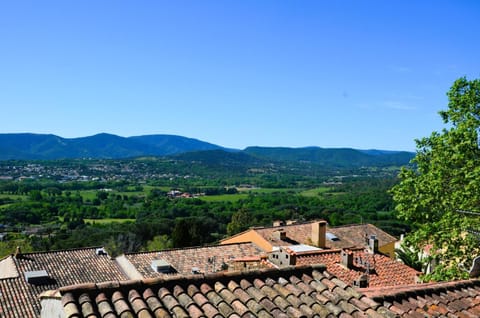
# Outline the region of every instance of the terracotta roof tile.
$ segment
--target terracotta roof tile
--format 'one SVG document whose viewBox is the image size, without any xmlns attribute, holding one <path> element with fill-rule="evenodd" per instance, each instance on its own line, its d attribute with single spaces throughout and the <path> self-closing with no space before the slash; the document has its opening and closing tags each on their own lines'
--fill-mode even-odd
<svg viewBox="0 0 480 318">
<path fill-rule="evenodd" d="M 334 241 L 327 239 L 326 244 L 328 248 L 362 247 L 366 246 L 366 236 L 375 235 L 379 241 L 379 247 L 397 241 L 397 239 L 384 231 L 371 224 L 356 224 L 334 227 L 327 227 L 327 232 L 334 234 L 340 240 Z M 260 227 L 256 227 L 226 239 L 224 241 L 232 239 L 252 230 L 256 232 L 273 246 L 282 246 L 302 244 L 312 245 L 312 223 L 318 221 L 309 221 L 278 226 Z M 274 234 L 279 231 L 285 232 L 286 238 L 282 239 Z"/>
<path fill-rule="evenodd" d="M 351 249 L 353 253 L 353 265 L 350 269 L 341 263 L 341 250 L 337 249 L 333 250 L 323 250 L 310 253 L 300 254 L 296 255 L 296 265 L 325 264 L 328 271 L 336 276 L 342 281 L 347 284 L 353 285 L 354 281 L 359 278 L 362 274 L 367 273 L 367 263 L 368 265 L 368 279 L 370 287 L 415 284 L 419 272 L 398 261 L 381 254 L 372 254 L 361 248 Z"/>
<path fill-rule="evenodd" d="M 458 281 L 442 283 L 434 283 L 399 286 L 395 286 L 387 288 L 376 288 L 360 289 L 363 293 L 381 303 L 392 311 L 400 315 L 405 316 L 420 317 L 420 315 L 435 316 L 468 317 L 478 317 L 480 313 L 477 302 L 480 297 L 480 280 L 469 280 L 467 281 Z"/>
<path fill-rule="evenodd" d="M 124 280 L 128 278 L 111 258 L 105 255 L 97 255 L 96 251 L 97 247 L 57 251 L 29 253 L 20 254 L 16 257 L 10 256 L 0 260 L 0 295 L 0 317 L 35 317 L 40 315 L 40 304 L 38 298 L 43 292 L 56 289 L 62 286 L 89 283 L 95 283 L 103 281 Z M 44 270 L 49 274 L 49 279 L 45 280 L 45 284 L 36 285 L 28 283 L 25 279 L 24 272 Z M 2 272 L 8 265 L 8 273 Z"/>
<path fill-rule="evenodd" d="M 311 317 L 315 316 L 360 317 L 380 312 L 393 314 L 389 310 L 374 302 L 375 308 L 359 298 L 364 296 L 350 294 L 348 286 L 326 272 L 324 266 L 303 266 L 279 270 L 273 269 L 245 272 L 200 275 L 186 277 L 180 276 L 156 279 L 156 283 L 149 281 L 147 286 L 143 281 L 132 281 L 122 284 L 120 292 L 120 284 L 98 284 L 94 287 L 83 286 L 77 290 L 70 287 L 60 288 L 65 308 L 71 311 L 75 309 L 70 307 L 88 302 L 83 295 L 88 294 L 90 299 L 95 299 L 94 309 L 97 308 L 99 314 L 111 314 L 121 318 L 121 313 L 128 313 L 135 317 L 139 317 L 138 312 L 159 313 L 162 308 L 162 315 L 169 313 L 176 317 Z M 111 289 L 111 285 L 118 288 Z"/>
<path fill-rule="evenodd" d="M 124 256 L 136 269 L 144 278 L 156 278 L 166 275 L 157 272 L 152 269 L 151 265 L 153 260 L 163 260 L 169 263 L 173 269 L 171 274 L 187 275 L 192 274 L 192 269 L 196 267 L 201 273 L 211 273 L 222 270 L 228 263 L 235 259 L 240 259 L 246 257 L 250 258 L 256 256 L 255 260 L 261 260 L 257 257 L 264 255 L 264 252 L 252 243 L 234 243 L 236 244 L 217 245 L 202 247 L 194 247 L 179 249 L 173 249 L 156 252 L 146 252 L 125 254 Z"/>
</svg>

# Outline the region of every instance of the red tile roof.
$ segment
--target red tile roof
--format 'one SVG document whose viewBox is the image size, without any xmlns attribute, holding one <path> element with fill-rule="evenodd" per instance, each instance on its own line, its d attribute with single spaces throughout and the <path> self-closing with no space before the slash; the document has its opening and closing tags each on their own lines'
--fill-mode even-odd
<svg viewBox="0 0 480 318">
<path fill-rule="evenodd" d="M 360 290 L 365 294 L 376 301 L 383 304 L 393 312 L 402 317 L 480 317 L 480 280 L 467 280 L 465 281 L 457 281 L 451 282 L 398 286 L 387 288 L 370 288 Z"/>
<path fill-rule="evenodd" d="M 325 271 L 325 266 L 305 266 L 278 270 L 265 270 L 248 272 L 223 273 L 189 276 L 177 276 L 126 282 L 114 282 L 107 284 L 94 284 L 87 286 L 72 286 L 59 289 L 64 312 L 67 318 L 76 317 L 224 317 L 342 317 L 394 317 L 395 315 L 380 304 L 373 301 Z"/>
<path fill-rule="evenodd" d="M 308 253 L 304 253 L 296 255 L 296 265 L 323 264 L 327 265 L 327 270 L 348 284 L 353 284 L 355 280 L 367 272 L 367 263 L 369 268 L 368 280 L 371 287 L 380 286 L 388 286 L 414 284 L 417 277 L 420 273 L 400 262 L 381 254 L 372 254 L 362 249 L 352 249 L 353 255 L 353 266 L 348 268 L 342 264 L 341 257 L 341 249 L 327 250 L 316 251 Z"/>
<path fill-rule="evenodd" d="M 21 254 L 17 257 L 9 256 L 0 261 L 0 268 L 2 272 L 0 276 L 0 317 L 37 317 L 40 313 L 40 304 L 37 297 L 45 291 L 59 288 L 61 286 L 91 282 L 97 282 L 113 280 L 122 280 L 129 279 L 109 256 L 96 254 L 96 248 L 82 248 L 70 250 Z M 45 270 L 49 274 L 49 279 L 43 279 L 42 284 L 36 285 L 26 282 L 25 272 Z M 9 274 L 5 275 L 8 270 Z"/>
<path fill-rule="evenodd" d="M 144 278 L 152 278 L 165 275 L 154 271 L 151 266 L 153 260 L 163 260 L 168 262 L 174 268 L 173 272 L 183 275 L 187 275 L 192 273 L 192 268 L 197 267 L 201 273 L 209 273 L 216 272 L 225 268 L 228 263 L 234 259 L 239 258 L 264 255 L 264 252 L 252 243 L 237 243 L 233 244 L 217 245 L 202 247 L 196 247 L 177 249 L 164 250 L 157 252 L 129 253 L 123 256 L 128 260 Z"/>
</svg>

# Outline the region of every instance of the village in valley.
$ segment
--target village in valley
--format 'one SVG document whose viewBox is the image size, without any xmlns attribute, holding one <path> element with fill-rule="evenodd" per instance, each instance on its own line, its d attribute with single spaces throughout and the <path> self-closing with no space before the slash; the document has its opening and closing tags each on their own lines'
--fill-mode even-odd
<svg viewBox="0 0 480 318">
<path fill-rule="evenodd" d="M 480 1 L 457 0 L 435 1 L 305 1 L 273 0 L 95 1 L 0 1 L 0 318 L 469 318 L 480 317 L 480 73 Z"/>
<path fill-rule="evenodd" d="M 471 196 L 463 196 L 465 190 L 476 191 L 476 178 L 464 173 L 479 160 L 480 143 L 476 131 L 460 126 L 423 142 L 439 142 L 434 138 L 445 139 L 444 148 L 432 148 L 427 154 L 417 153 L 412 161 L 413 154 L 393 153 L 397 157 L 382 163 L 370 156 L 363 166 L 348 158 L 359 151 L 350 150 L 344 158 L 343 165 L 310 161 L 292 161 L 290 156 L 304 153 L 304 149 L 288 149 L 274 156 L 246 160 L 249 155 L 216 150 L 195 153 L 173 159 L 168 157 L 121 159 L 6 160 L 0 163 L 0 246 L 3 254 L 0 260 L 0 315 L 7 318 L 24 317 L 374 317 L 472 317 L 480 315 L 480 279 L 477 213 L 472 208 Z M 450 159 L 450 134 L 468 134 L 468 154 Z M 433 201 L 434 192 L 425 191 L 440 180 L 451 182 L 440 202 Z M 435 165 L 433 178 L 428 172 L 436 161 L 448 163 L 455 159 L 457 169 Z M 451 89 L 464 94 L 465 79 L 459 79 Z M 331 148 L 327 154 L 338 159 L 339 152 Z M 446 206 L 452 209 L 448 214 L 437 209 Z M 480 81 L 469 82 L 480 90 Z M 449 200 L 460 195 L 463 201 Z"/>
<path fill-rule="evenodd" d="M 26 316 L 69 317 L 112 314 L 121 317 L 127 313 L 141 317 L 192 316 L 229 316 L 233 314 L 252 316 L 290 316 L 294 314 L 300 317 L 329 316 L 407 316 L 412 312 L 422 312 L 429 300 L 438 310 L 457 310 L 438 293 L 445 290 L 446 284 L 431 285 L 417 296 L 410 296 L 418 289 L 421 273 L 395 259 L 396 238 L 370 224 L 329 227 L 325 221 L 298 222 L 291 221 L 276 221 L 272 226 L 255 227 L 227 238 L 215 245 L 148 252 L 129 253 L 111 257 L 103 247 L 82 248 L 49 252 L 23 253 L 20 248 L 0 262 L 3 295 L 1 303 L 6 317 Z M 456 285 L 449 284 L 448 293 L 462 301 L 477 289 L 475 282 L 460 282 Z M 388 296 L 377 291 L 387 288 Z M 458 288 L 462 296 L 454 296 Z"/>
</svg>

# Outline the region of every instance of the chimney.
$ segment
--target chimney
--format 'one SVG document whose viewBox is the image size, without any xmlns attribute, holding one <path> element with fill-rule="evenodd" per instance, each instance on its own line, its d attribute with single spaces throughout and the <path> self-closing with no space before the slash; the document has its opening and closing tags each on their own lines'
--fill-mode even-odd
<svg viewBox="0 0 480 318">
<path fill-rule="evenodd" d="M 281 220 L 275 220 L 274 222 L 273 220 L 273 225 L 274 227 L 283 226 L 284 224 L 285 223 Z"/>
<path fill-rule="evenodd" d="M 281 229 L 274 231 L 272 234 L 272 238 L 274 239 L 281 240 L 285 240 L 287 238 L 286 231 L 282 229 Z"/>
<path fill-rule="evenodd" d="M 313 223 L 312 222 L 311 238 L 312 244 L 320 248 L 325 248 L 326 246 L 326 230 L 327 222 L 325 221 L 317 221 Z"/>
<path fill-rule="evenodd" d="M 350 269 L 353 267 L 353 252 L 346 249 L 342 249 L 341 252 L 341 261 L 342 265 Z"/>
<path fill-rule="evenodd" d="M 378 253 L 378 245 L 379 243 L 377 238 L 376 235 L 371 235 L 368 242 L 369 249 L 372 254 Z"/>
<path fill-rule="evenodd" d="M 15 258 L 19 258 L 21 255 L 21 250 L 20 246 L 17 246 L 14 255 Z"/>
<path fill-rule="evenodd" d="M 354 286 L 360 288 L 367 288 L 369 285 L 368 276 L 364 274 L 361 275 L 361 276 L 354 280 Z"/>
</svg>

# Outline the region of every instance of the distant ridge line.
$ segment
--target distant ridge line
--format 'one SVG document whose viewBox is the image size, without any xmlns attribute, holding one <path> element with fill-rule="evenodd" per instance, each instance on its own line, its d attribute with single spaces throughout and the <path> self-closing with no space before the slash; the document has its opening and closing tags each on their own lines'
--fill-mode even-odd
<svg viewBox="0 0 480 318">
<path fill-rule="evenodd" d="M 359 150 L 351 148 L 324 148 L 312 146 L 298 148 L 288 147 L 266 147 L 254 146 L 248 147 L 243 150 L 227 148 L 197 139 L 177 135 L 159 134 L 145 135 L 126 137 L 105 133 L 101 133 L 85 137 L 65 138 L 52 134 L 18 133 L 5 133 L 0 135 L 0 160 L 45 160 L 68 159 L 123 159 L 150 156 L 158 157 L 181 156 L 176 159 L 208 161 L 220 163 L 224 160 L 244 161 L 245 164 L 254 164 L 260 161 L 274 161 L 299 162 L 321 164 L 326 166 L 401 165 L 407 164 L 413 158 L 414 153 L 402 151 L 382 150 Z M 207 154 L 203 152 L 217 151 Z"/>
</svg>

